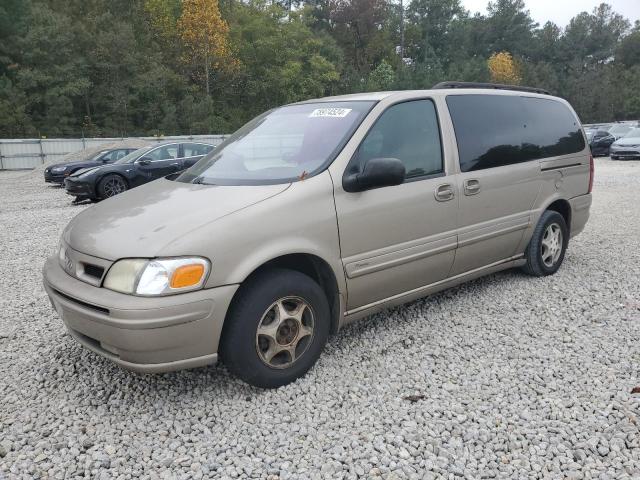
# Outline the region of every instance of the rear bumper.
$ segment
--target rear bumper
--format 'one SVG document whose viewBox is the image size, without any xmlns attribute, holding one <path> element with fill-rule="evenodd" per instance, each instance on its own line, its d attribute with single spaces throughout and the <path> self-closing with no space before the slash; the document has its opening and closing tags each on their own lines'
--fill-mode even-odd
<svg viewBox="0 0 640 480">
<path fill-rule="evenodd" d="M 578 196 L 569 200 L 571 207 L 571 229 L 570 236 L 573 237 L 577 235 L 583 231 L 588 220 L 590 212 L 590 207 L 592 203 L 592 194 L 587 194 L 585 195 Z"/>
<path fill-rule="evenodd" d="M 92 183 L 81 181 L 75 179 L 69 178 L 64 179 L 64 184 L 67 194 L 80 197 L 88 197 L 92 198 L 96 197 L 95 189 Z"/>
<path fill-rule="evenodd" d="M 166 372 L 211 364 L 217 362 L 217 350 L 224 320 L 230 302 L 238 286 L 232 285 L 171 296 L 152 298 L 121 294 L 85 283 L 67 274 L 60 266 L 56 257 L 52 257 L 46 262 L 43 272 L 45 289 L 53 305 L 74 339 L 87 348 L 127 369 L 143 373 Z"/>
</svg>

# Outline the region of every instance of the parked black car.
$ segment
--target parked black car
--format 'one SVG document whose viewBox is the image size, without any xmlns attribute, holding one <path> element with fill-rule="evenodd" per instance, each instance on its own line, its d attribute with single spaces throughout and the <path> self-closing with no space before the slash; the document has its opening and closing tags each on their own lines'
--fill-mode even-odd
<svg viewBox="0 0 640 480">
<path fill-rule="evenodd" d="M 616 140 L 615 136 L 604 130 L 593 130 L 586 132 L 587 137 L 591 150 L 593 156 L 608 156 L 611 144 Z"/>
<path fill-rule="evenodd" d="M 85 168 L 99 166 L 112 163 L 135 151 L 137 148 L 119 148 L 103 150 L 82 160 L 55 164 L 47 167 L 44 172 L 44 176 L 45 182 L 63 184 L 66 177 L 79 170 Z"/>
<path fill-rule="evenodd" d="M 81 199 L 99 200 L 111 197 L 129 189 L 190 167 L 215 147 L 211 144 L 191 142 L 168 142 L 139 149 L 111 164 L 81 170 L 66 178 L 64 182 L 67 193 Z"/>
</svg>

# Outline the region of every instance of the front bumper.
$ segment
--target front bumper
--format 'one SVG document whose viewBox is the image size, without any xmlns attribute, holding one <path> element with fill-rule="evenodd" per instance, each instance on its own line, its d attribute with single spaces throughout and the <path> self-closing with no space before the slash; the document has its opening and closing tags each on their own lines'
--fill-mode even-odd
<svg viewBox="0 0 640 480">
<path fill-rule="evenodd" d="M 85 347 L 127 369 L 143 373 L 166 372 L 211 364 L 217 362 L 217 351 L 223 323 L 230 302 L 239 285 L 232 285 L 165 297 L 140 297 L 123 294 L 89 284 L 68 275 L 60 266 L 56 256 L 48 259 L 43 269 L 44 287 L 53 305 L 73 337 Z"/>
<path fill-rule="evenodd" d="M 610 156 L 623 159 L 626 158 L 640 158 L 640 147 L 611 147 L 609 152 Z"/>
<path fill-rule="evenodd" d="M 64 184 L 65 177 L 64 173 L 52 173 L 49 169 L 45 169 L 44 174 L 44 178 L 45 182 L 50 183 Z"/>
<path fill-rule="evenodd" d="M 96 197 L 95 189 L 93 184 L 88 182 L 75 179 L 75 178 L 68 177 L 64 180 L 64 184 L 67 194 L 72 195 L 78 197 L 87 197 L 92 198 Z"/>
</svg>

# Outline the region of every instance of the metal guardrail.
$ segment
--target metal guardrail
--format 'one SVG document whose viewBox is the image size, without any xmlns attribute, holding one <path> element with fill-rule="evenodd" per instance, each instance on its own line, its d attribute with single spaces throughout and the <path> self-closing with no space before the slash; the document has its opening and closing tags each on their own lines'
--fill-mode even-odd
<svg viewBox="0 0 640 480">
<path fill-rule="evenodd" d="M 60 159 L 69 154 L 92 148 L 96 148 L 102 145 L 136 139 L 149 142 L 178 141 L 203 141 L 217 145 L 223 141 L 226 135 L 195 135 L 189 136 L 147 137 L 112 138 L 87 138 L 65 139 L 0 139 L 0 170 L 9 170 L 32 169 L 50 161 Z"/>
</svg>

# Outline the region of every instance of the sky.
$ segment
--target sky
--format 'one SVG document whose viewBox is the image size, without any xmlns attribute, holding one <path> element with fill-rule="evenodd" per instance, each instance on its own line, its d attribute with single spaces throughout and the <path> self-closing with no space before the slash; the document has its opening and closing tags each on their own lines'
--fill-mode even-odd
<svg viewBox="0 0 640 480">
<path fill-rule="evenodd" d="M 591 12 L 593 8 L 604 2 L 610 4 L 616 12 L 621 14 L 631 21 L 632 25 L 635 20 L 640 19 L 640 0 L 525 0 L 526 6 L 530 11 L 532 18 L 541 25 L 550 20 L 562 27 L 566 27 L 572 17 L 583 11 Z M 473 13 L 477 12 L 486 13 L 486 6 L 490 0 L 461 0 L 464 7 Z"/>
</svg>

